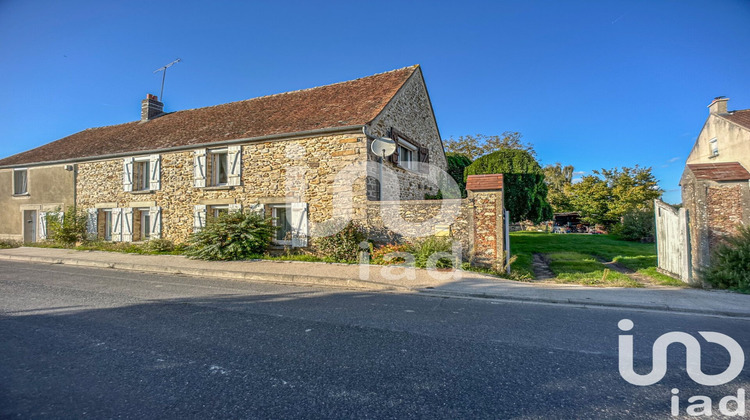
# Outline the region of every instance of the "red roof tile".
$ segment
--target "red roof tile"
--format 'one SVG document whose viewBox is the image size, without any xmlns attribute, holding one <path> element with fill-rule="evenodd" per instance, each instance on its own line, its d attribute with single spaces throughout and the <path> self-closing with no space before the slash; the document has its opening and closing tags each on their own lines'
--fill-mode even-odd
<svg viewBox="0 0 750 420">
<path fill-rule="evenodd" d="M 471 191 L 492 190 L 498 190 L 503 188 L 503 174 L 491 174 L 489 175 L 472 175 L 468 176 L 467 180 L 466 189 Z"/>
<path fill-rule="evenodd" d="M 720 116 L 746 128 L 750 129 L 750 109 L 746 110 L 742 110 L 732 111 L 726 114 L 721 114 Z"/>
<path fill-rule="evenodd" d="M 136 121 L 119 125 L 88 129 L 28 151 L 17 154 L 0 160 L 0 166 L 25 164 L 97 157 L 120 153 L 139 152 L 241 139 L 367 124 L 377 116 L 401 87 L 419 67 L 413 66 L 358 79 L 304 90 L 295 91 L 214 106 L 168 113 L 146 122 Z M 134 113 L 140 110 L 134 106 Z"/>
<path fill-rule="evenodd" d="M 750 179 L 750 173 L 738 162 L 729 162 L 727 163 L 703 164 L 688 164 L 687 166 L 693 173 L 697 179 L 719 181 L 742 181 Z"/>
</svg>

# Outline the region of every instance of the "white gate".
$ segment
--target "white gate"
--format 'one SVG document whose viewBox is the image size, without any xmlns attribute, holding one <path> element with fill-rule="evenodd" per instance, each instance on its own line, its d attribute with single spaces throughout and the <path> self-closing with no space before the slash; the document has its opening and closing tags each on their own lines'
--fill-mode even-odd
<svg viewBox="0 0 750 420">
<path fill-rule="evenodd" d="M 688 283 L 691 281 L 691 272 L 689 238 L 687 215 L 685 208 L 676 209 L 660 200 L 655 200 L 655 224 L 658 265 L 658 270 Z"/>
</svg>

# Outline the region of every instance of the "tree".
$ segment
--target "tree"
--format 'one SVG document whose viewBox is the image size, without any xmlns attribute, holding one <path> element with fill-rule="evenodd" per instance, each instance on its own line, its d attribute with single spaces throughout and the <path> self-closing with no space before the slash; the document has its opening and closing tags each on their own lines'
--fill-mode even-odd
<svg viewBox="0 0 750 420">
<path fill-rule="evenodd" d="M 498 150 L 505 149 L 514 149 L 526 151 L 534 157 L 537 155 L 530 143 L 521 142 L 522 135 L 518 132 L 505 131 L 499 136 L 488 136 L 480 134 L 461 136 L 457 139 L 451 138 L 443 140 L 446 152 L 460 153 L 473 160 Z"/>
<path fill-rule="evenodd" d="M 574 170 L 574 166 L 568 165 L 563 167 L 559 162 L 554 165 L 547 165 L 544 169 L 545 178 L 548 188 L 547 200 L 552 207 L 554 212 L 563 212 L 572 210 L 570 199 L 570 188 L 572 185 L 572 179 Z"/>
<path fill-rule="evenodd" d="M 637 165 L 633 168 L 624 167 L 620 169 L 616 168 L 609 170 L 593 171 L 594 175 L 584 176 L 581 183 L 571 185 L 571 203 L 574 209 L 582 213 L 582 221 L 610 226 L 620 222 L 625 214 L 633 211 L 650 209 L 653 205 L 653 200 L 660 197 L 663 192 L 659 187 L 650 167 L 642 168 Z"/>
<path fill-rule="evenodd" d="M 461 192 L 461 197 L 466 197 L 464 174 L 465 168 L 473 162 L 467 156 L 459 153 L 446 153 L 446 158 L 448 166 L 448 170 L 447 171 L 451 177 L 455 180 L 458 185 Z"/>
<path fill-rule="evenodd" d="M 510 148 L 505 148 L 479 158 L 466 168 L 464 178 L 466 179 L 468 175 L 487 174 L 503 174 L 503 179 L 505 191 L 505 206 L 510 213 L 510 219 L 514 222 L 525 220 L 530 220 L 536 223 L 553 218 L 552 209 L 546 199 L 547 193 L 547 186 L 544 180 L 544 174 L 539 164 L 529 151 Z"/>
</svg>

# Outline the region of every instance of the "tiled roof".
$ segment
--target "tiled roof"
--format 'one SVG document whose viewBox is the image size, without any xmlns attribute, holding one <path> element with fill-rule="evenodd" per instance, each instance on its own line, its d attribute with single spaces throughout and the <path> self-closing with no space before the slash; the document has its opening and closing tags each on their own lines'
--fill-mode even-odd
<svg viewBox="0 0 750 420">
<path fill-rule="evenodd" d="M 503 189 L 503 174 L 491 174 L 489 175 L 471 175 L 467 177 L 466 189 L 471 191 L 494 190 Z"/>
<path fill-rule="evenodd" d="M 241 139 L 367 124 L 377 116 L 419 66 L 411 66 L 401 69 L 340 83 L 202 108 L 172 112 L 145 122 L 137 121 L 118 125 L 88 129 L 28 151 L 17 154 L 0 160 L 0 166 L 18 165 L 74 159 L 91 158 L 121 153 L 139 152 Z M 133 106 L 134 113 L 140 111 L 140 107 Z"/>
<path fill-rule="evenodd" d="M 729 113 L 725 114 L 721 114 L 720 116 L 746 128 L 750 129 L 750 109 L 746 110 L 741 110 L 733 111 Z"/>
<path fill-rule="evenodd" d="M 729 162 L 727 163 L 703 164 L 688 164 L 687 166 L 693 173 L 697 179 L 719 181 L 742 181 L 750 179 L 750 173 L 738 162 Z"/>
</svg>

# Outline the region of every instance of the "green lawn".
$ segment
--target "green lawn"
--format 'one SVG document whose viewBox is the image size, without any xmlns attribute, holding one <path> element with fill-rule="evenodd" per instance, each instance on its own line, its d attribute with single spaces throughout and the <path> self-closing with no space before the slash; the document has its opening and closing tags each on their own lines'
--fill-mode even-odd
<svg viewBox="0 0 750 420">
<path fill-rule="evenodd" d="M 511 268 L 521 277 L 533 278 L 532 257 L 534 253 L 548 254 L 551 269 L 561 282 L 572 282 L 581 284 L 621 286 L 633 287 L 639 284 L 622 274 L 611 270 L 603 281 L 605 267 L 595 257 L 616 262 L 641 274 L 648 277 L 655 283 L 676 286 L 684 286 L 681 281 L 656 272 L 657 257 L 655 244 L 624 241 L 610 235 L 556 234 L 524 231 L 510 233 L 511 254 L 517 257 Z"/>
</svg>

